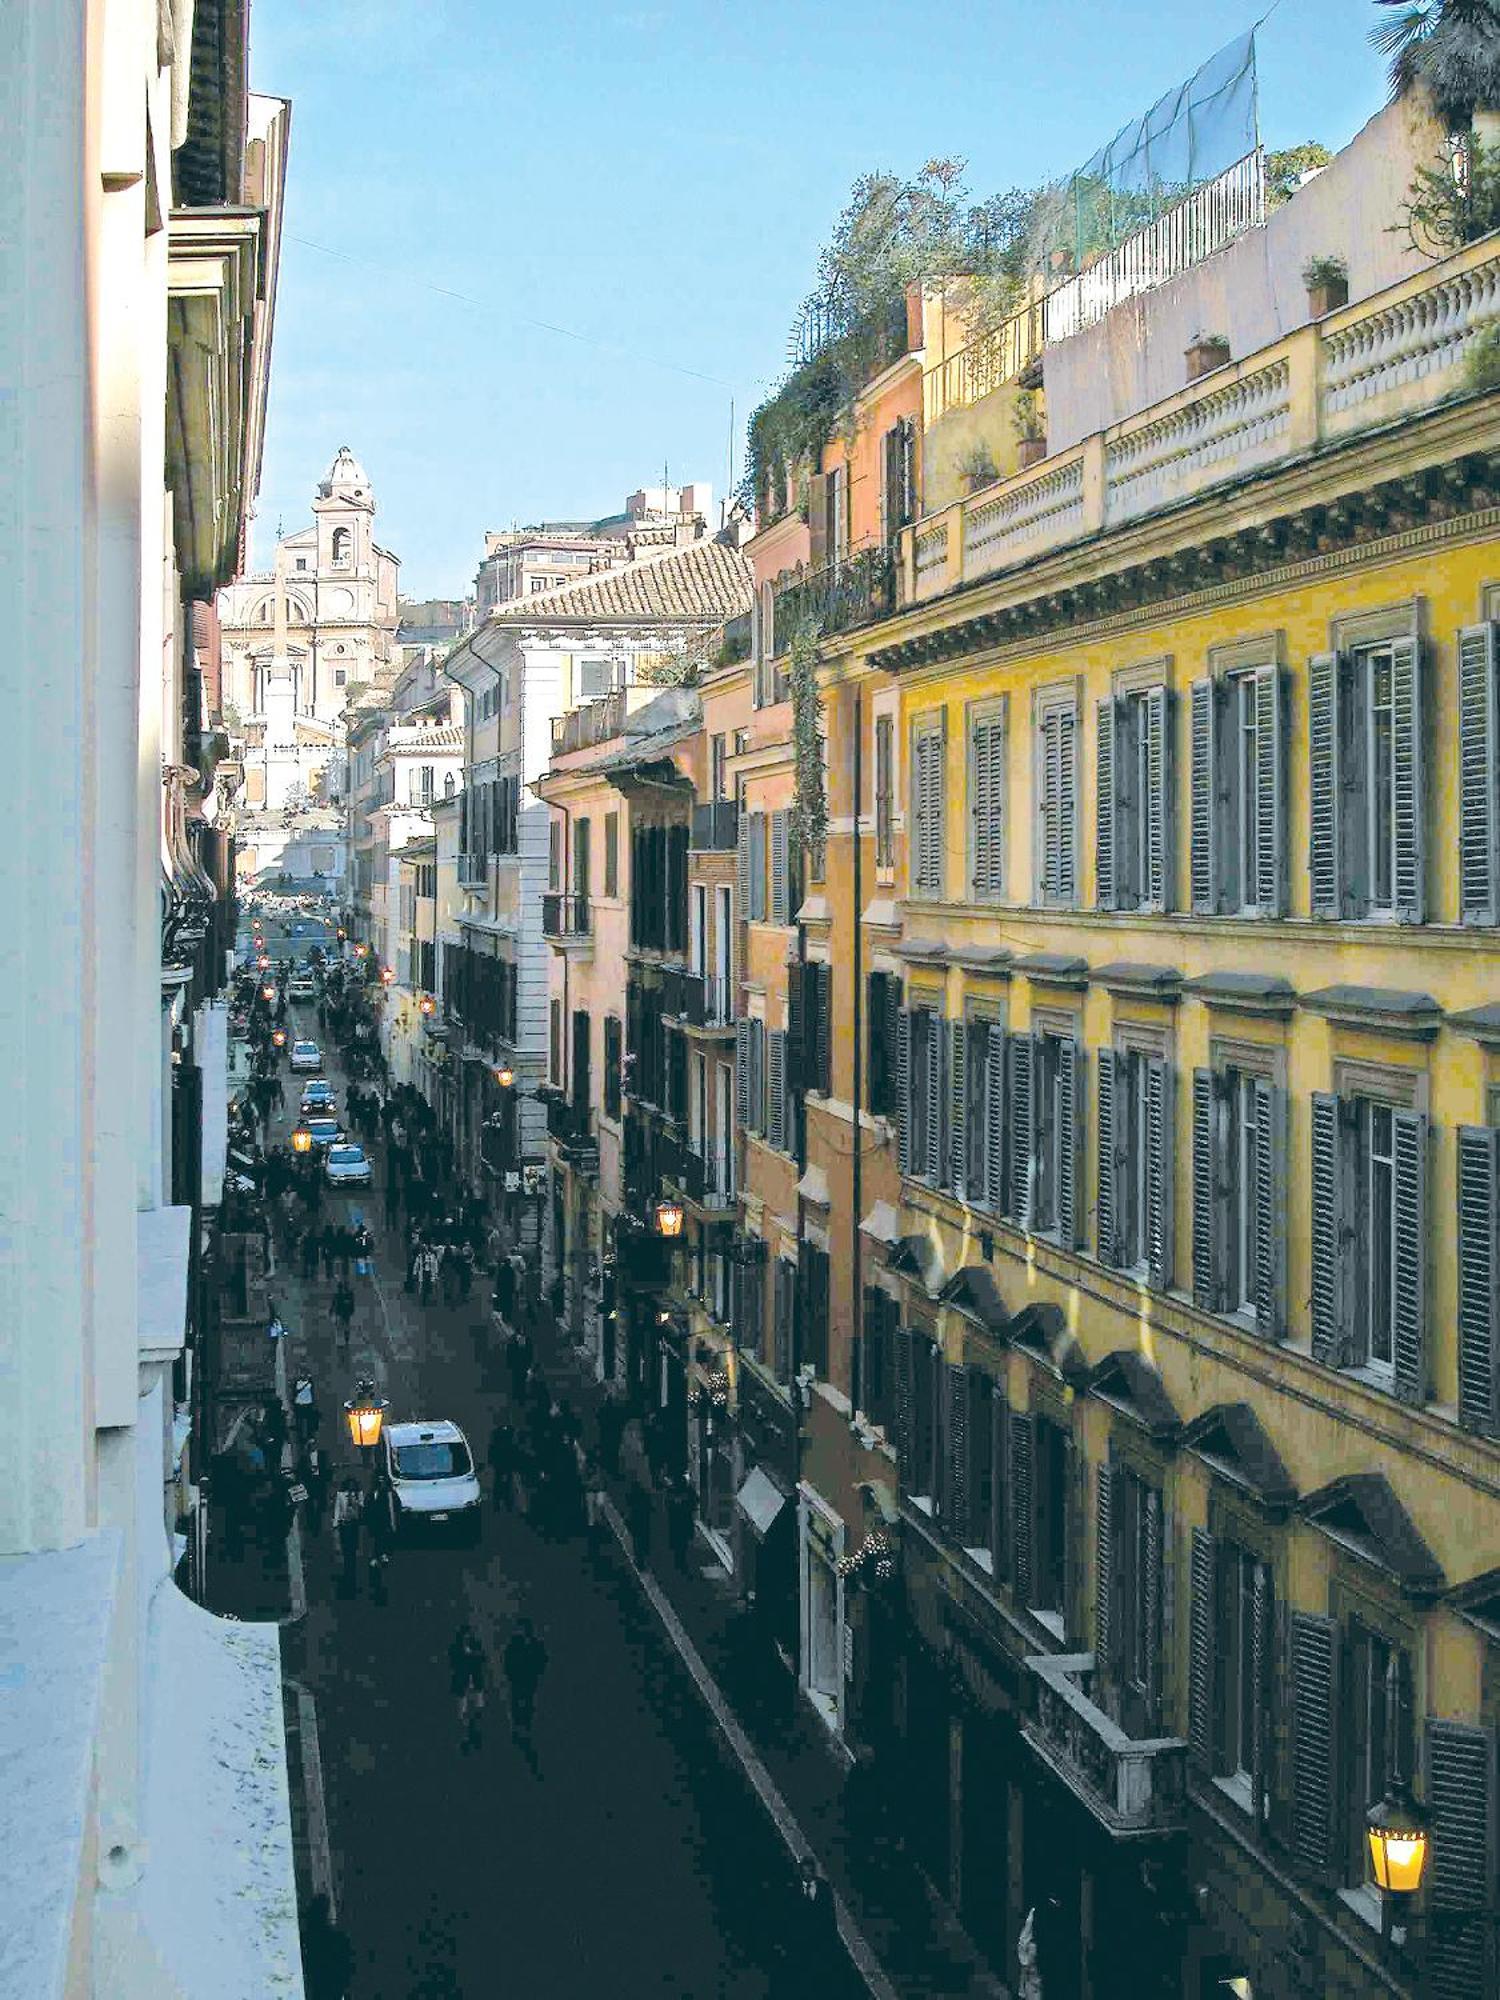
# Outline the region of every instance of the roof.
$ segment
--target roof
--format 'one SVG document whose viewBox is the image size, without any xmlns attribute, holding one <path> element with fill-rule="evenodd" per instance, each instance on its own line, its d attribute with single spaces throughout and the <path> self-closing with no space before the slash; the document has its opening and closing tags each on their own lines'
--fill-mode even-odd
<svg viewBox="0 0 1500 2000">
<path fill-rule="evenodd" d="M 427 1441 L 448 1443 L 465 1441 L 461 1430 L 452 1420 L 407 1421 L 386 1425 L 386 1434 L 395 1448 Z"/>
<path fill-rule="evenodd" d="M 544 593 L 492 612 L 488 623 L 512 626 L 531 626 L 564 622 L 597 623 L 634 619 L 650 621 L 720 621 L 751 607 L 753 582 L 751 564 L 739 551 L 720 541 L 705 539 Z"/>
</svg>

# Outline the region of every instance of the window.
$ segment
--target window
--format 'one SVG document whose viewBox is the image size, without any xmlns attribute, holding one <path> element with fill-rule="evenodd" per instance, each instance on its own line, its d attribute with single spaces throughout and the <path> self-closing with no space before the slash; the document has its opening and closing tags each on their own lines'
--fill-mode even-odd
<svg viewBox="0 0 1500 2000">
<path fill-rule="evenodd" d="M 1035 1463 L 1032 1474 L 1032 1536 L 1030 1589 L 1024 1600 L 1032 1610 L 1057 1618 L 1060 1629 L 1066 1606 L 1067 1542 L 1067 1500 L 1070 1441 L 1064 1429 L 1046 1418 L 1035 1419 Z"/>
<path fill-rule="evenodd" d="M 875 813 L 875 860 L 878 870 L 894 867 L 894 816 L 895 794 L 894 753 L 894 719 L 890 714 L 876 716 L 874 741 Z"/>
<path fill-rule="evenodd" d="M 765 1129 L 765 1026 L 762 1020 L 745 1018 L 735 1022 L 735 1071 L 736 1115 L 741 1128 L 760 1135 Z"/>
<path fill-rule="evenodd" d="M 1424 730 L 1421 655 L 1416 639 L 1404 637 L 1313 658 L 1309 667 L 1309 753 L 1311 906 L 1314 917 L 1389 916 L 1416 923 L 1425 919 L 1425 811 L 1423 757 Z"/>
<path fill-rule="evenodd" d="M 1361 1366 L 1404 1401 L 1420 1404 L 1426 1397 L 1425 1309 L 1427 1120 L 1422 1113 L 1375 1098 L 1314 1093 L 1312 1101 L 1312 1333 L 1314 1357 L 1330 1366 Z"/>
<path fill-rule="evenodd" d="M 529 594 L 537 594 L 545 591 L 552 587 L 553 580 L 550 576 L 533 574 L 528 579 L 528 588 Z"/>
<path fill-rule="evenodd" d="M 591 1017 L 586 1009 L 574 1009 L 572 1017 L 571 1083 L 571 1101 L 576 1112 L 587 1113 L 591 1101 Z"/>
<path fill-rule="evenodd" d="M 417 783 L 419 802 L 425 806 L 430 806 L 434 798 L 435 784 L 435 769 L 430 764 L 419 767 Z"/>
<path fill-rule="evenodd" d="M 740 907 L 746 922 L 764 921 L 766 917 L 766 870 L 767 826 L 765 813 L 746 813 L 742 803 L 738 826 L 737 883 Z"/>
<path fill-rule="evenodd" d="M 1009 1211 L 1022 1229 L 1052 1237 L 1066 1248 L 1076 1247 L 1078 1239 L 1083 1049 L 1070 1035 L 1047 1031 L 1009 1035 L 1008 1099 L 1012 1158 L 1008 1195 Z"/>
<path fill-rule="evenodd" d="M 618 1120 L 621 1115 L 623 1025 L 620 1016 L 606 1015 L 604 1022 L 604 1111 L 609 1118 Z"/>
<path fill-rule="evenodd" d="M 828 473 L 824 484 L 825 522 L 825 562 L 836 564 L 847 557 L 850 540 L 850 490 L 848 465 L 838 464 Z"/>
<path fill-rule="evenodd" d="M 1283 916 L 1286 905 L 1284 731 L 1285 688 L 1281 670 L 1272 663 L 1194 681 L 1190 696 L 1190 900 L 1195 914 Z"/>
<path fill-rule="evenodd" d="M 897 1301 L 881 1289 L 865 1287 L 861 1334 L 854 1344 L 853 1361 L 852 1402 L 872 1423 L 884 1427 L 891 1438 L 895 1438 L 897 1358 L 895 1344 L 901 1336 Z"/>
<path fill-rule="evenodd" d="M 1100 1050 L 1098 1066 L 1098 1208 L 1100 1261 L 1147 1274 L 1152 1284 L 1163 1290 L 1171 1281 L 1173 1125 L 1172 1074 L 1168 1063 L 1139 1049 Z"/>
<path fill-rule="evenodd" d="M 347 670 L 342 668 L 334 669 L 334 683 L 337 687 L 346 685 L 347 679 Z"/>
<path fill-rule="evenodd" d="M 554 997 L 550 1002 L 549 1021 L 549 1073 L 551 1082 L 560 1087 L 563 1081 L 562 1068 L 562 1001 Z"/>
<path fill-rule="evenodd" d="M 935 1186 L 944 1184 L 944 1022 L 936 1008 L 925 1004 L 900 1015 L 896 1080 L 899 1164 L 903 1176 L 924 1179 Z"/>
<path fill-rule="evenodd" d="M 563 824 L 560 818 L 554 816 L 549 823 L 549 849 L 548 882 L 549 889 L 556 891 L 560 888 L 562 876 L 562 842 Z"/>
<path fill-rule="evenodd" d="M 798 1271 L 801 1282 L 797 1357 L 799 1365 L 810 1365 L 816 1377 L 826 1378 L 828 1371 L 828 1343 L 831 1271 L 828 1251 L 805 1240 L 801 1247 Z"/>
<path fill-rule="evenodd" d="M 1113 1561 L 1118 1567 L 1115 1601 L 1109 1624 L 1114 1660 L 1124 1692 L 1136 1698 L 1125 1702 L 1127 1728 L 1137 1729 L 1154 1717 L 1159 1681 L 1162 1597 L 1162 1495 L 1135 1472 L 1117 1465 L 1112 1470 L 1107 1526 L 1114 1539 Z"/>
<path fill-rule="evenodd" d="M 892 1116 L 896 1114 L 897 1048 L 899 1034 L 901 987 L 899 977 L 877 970 L 869 975 L 867 985 L 868 1101 L 871 1114 Z"/>
<path fill-rule="evenodd" d="M 833 970 L 829 964 L 808 962 L 800 968 L 793 967 L 789 973 L 790 1026 L 799 1071 L 793 1082 L 796 1090 L 832 1094 Z"/>
<path fill-rule="evenodd" d="M 710 797 L 715 802 L 722 802 L 726 797 L 727 758 L 726 753 L 726 736 L 722 732 L 710 736 Z"/>
<path fill-rule="evenodd" d="M 1463 1427 L 1490 1436 L 1500 1435 L 1500 1307 L 1497 1303 L 1497 1275 L 1500 1271 L 1500 1131 L 1492 1127 L 1461 1127 L 1457 1134 L 1459 1415 Z"/>
<path fill-rule="evenodd" d="M 1284 1313 L 1283 1257 L 1284 1095 L 1268 1077 L 1230 1063 L 1219 1069 L 1197 1069 L 1193 1081 L 1193 1260 L 1195 1300 L 1204 1310 L 1246 1315 L 1270 1338 L 1280 1337 Z"/>
<path fill-rule="evenodd" d="M 915 421 L 911 418 L 901 418 L 881 439 L 882 467 L 882 540 L 889 544 L 915 517 Z"/>
<path fill-rule="evenodd" d="M 1494 926 L 1500 919 L 1500 707 L 1497 703 L 1496 628 L 1491 623 L 1462 630 L 1458 640 L 1460 921 L 1466 924 Z"/>
<path fill-rule="evenodd" d="M 297 557 L 295 560 L 295 567 L 297 571 L 305 572 L 307 568 L 307 561 L 305 557 Z"/>
<path fill-rule="evenodd" d="M 1097 892 L 1099 907 L 1164 911 L 1172 906 L 1171 804 L 1172 794 L 1170 695 L 1164 686 L 1102 699 L 1097 710 L 1096 825 Z"/>
<path fill-rule="evenodd" d="M 770 815 L 770 850 L 771 872 L 769 918 L 771 923 L 785 926 L 791 922 L 793 888 L 792 877 L 791 816 L 788 810 L 777 810 Z"/>
<path fill-rule="evenodd" d="M 1003 896 L 1005 883 L 1005 822 L 1008 724 L 1008 696 L 971 709 L 969 716 L 968 782 L 970 813 L 969 850 L 970 893 L 975 900 L 994 900 Z"/>
<path fill-rule="evenodd" d="M 346 526 L 340 526 L 333 530 L 331 547 L 333 567 L 348 566 L 352 555 L 352 541 L 351 530 Z"/>
<path fill-rule="evenodd" d="M 619 894 L 618 870 L 619 842 L 619 811 L 613 811 L 606 814 L 604 820 L 604 895 L 611 898 Z"/>
<path fill-rule="evenodd" d="M 961 1090 L 965 1097 L 963 1132 L 955 1137 L 955 1193 L 997 1215 L 1005 1211 L 1004 1189 L 1008 1150 L 1005 1117 L 1006 1036 L 999 1021 L 975 1018 L 955 1026 L 963 1040 L 962 1077 L 955 1079 L 955 1104 Z"/>
<path fill-rule="evenodd" d="M 1040 691 L 1035 699 L 1035 848 L 1036 900 L 1045 905 L 1072 906 L 1077 898 L 1077 698 L 1075 689 Z"/>
<path fill-rule="evenodd" d="M 611 692 L 617 683 L 613 662 L 606 658 L 585 658 L 578 661 L 578 698 L 586 700 L 601 697 Z"/>
<path fill-rule="evenodd" d="M 1356 1886 L 1370 1879 L 1366 1815 L 1370 1804 L 1384 1797 L 1393 1775 L 1412 1773 L 1411 1672 L 1407 1653 L 1356 1618 L 1350 1620 L 1347 1641 L 1348 1684 L 1343 1698 L 1348 1741 L 1344 1862 L 1346 1881 Z"/>
<path fill-rule="evenodd" d="M 1270 1566 L 1240 1542 L 1194 1528 L 1190 1553 L 1189 1662 L 1189 1745 L 1195 1762 L 1226 1781 L 1258 1823 L 1267 1806 L 1267 1754 L 1270 1729 L 1271 1675 L 1274 1639 L 1274 1600 Z"/>
<path fill-rule="evenodd" d="M 576 896 L 586 900 L 590 894 L 591 828 L 589 818 L 583 817 L 574 821 L 573 838 L 574 887 Z"/>
<path fill-rule="evenodd" d="M 945 795 L 945 738 L 944 717 L 940 714 L 915 724 L 912 739 L 912 805 L 911 886 L 913 895 L 940 898 L 944 890 Z"/>
</svg>

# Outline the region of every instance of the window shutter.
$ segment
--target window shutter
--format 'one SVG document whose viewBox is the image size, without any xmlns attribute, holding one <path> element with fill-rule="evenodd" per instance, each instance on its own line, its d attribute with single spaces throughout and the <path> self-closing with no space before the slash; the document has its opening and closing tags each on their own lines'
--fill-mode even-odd
<svg viewBox="0 0 1500 2000">
<path fill-rule="evenodd" d="M 1491 623 L 1461 630 L 1458 640 L 1459 686 L 1459 830 L 1460 922 L 1490 927 L 1500 921 L 1500 713 L 1497 709 L 1496 627 Z"/>
<path fill-rule="evenodd" d="M 914 1419 L 914 1337 L 910 1329 L 898 1326 L 893 1337 L 895 1385 L 895 1436 L 900 1482 L 908 1491 L 912 1490 L 910 1482 Z"/>
<path fill-rule="evenodd" d="M 742 810 L 738 816 L 736 862 L 736 904 L 741 922 L 748 920 L 750 913 L 750 837 L 751 815 Z"/>
<path fill-rule="evenodd" d="M 1034 1037 L 1026 1034 L 1012 1034 L 1007 1039 L 1010 1064 L 1011 1162 L 1010 1185 L 1010 1213 L 1024 1231 L 1031 1227 L 1035 1154 L 1035 1133 L 1033 1079 Z"/>
<path fill-rule="evenodd" d="M 1016 1601 L 1022 1605 L 1029 1603 L 1032 1593 L 1032 1535 L 1033 1531 L 1032 1484 L 1034 1421 L 1030 1414 L 1012 1413 L 1010 1421 L 1008 1459 L 1010 1512 L 1012 1535 L 1012 1570 Z"/>
<path fill-rule="evenodd" d="M 1267 1079 L 1257 1078 L 1253 1084 L 1256 1126 L 1256 1197 L 1253 1291 L 1258 1332 L 1269 1340 L 1281 1340 L 1285 1324 L 1285 1094 Z"/>
<path fill-rule="evenodd" d="M 1495 1990 L 1487 1984 L 1486 1937 L 1491 1928 L 1486 1916 L 1492 1898 L 1494 1875 L 1495 1748 L 1491 1731 L 1429 1717 L 1426 1735 L 1426 1802 L 1432 1815 L 1429 1958 L 1434 1990 L 1465 1997 Z"/>
<path fill-rule="evenodd" d="M 816 970 L 817 994 L 816 1045 L 816 1088 L 825 1094 L 830 1094 L 832 1090 L 831 1026 L 832 1022 L 832 971 L 830 965 L 819 965 Z"/>
<path fill-rule="evenodd" d="M 1096 899 L 1099 909 L 1114 910 L 1117 902 L 1115 787 L 1116 704 L 1113 696 L 1098 700 L 1096 711 Z"/>
<path fill-rule="evenodd" d="M 771 874 L 770 919 L 772 923 L 785 925 L 789 922 L 788 837 L 789 820 L 786 810 L 776 810 L 770 816 Z"/>
<path fill-rule="evenodd" d="M 1464 1428 L 1490 1436 L 1500 1430 L 1500 1301 L 1500 1130 L 1484 1127 L 1460 1127 L 1457 1136 L 1459 1415 Z"/>
<path fill-rule="evenodd" d="M 749 1095 L 750 1129 L 762 1136 L 766 1130 L 766 1096 L 765 1027 L 762 1021 L 756 1020 L 751 1023 L 749 1047 Z"/>
<path fill-rule="evenodd" d="M 1163 1548 L 1164 1540 L 1163 1495 L 1155 1487 L 1148 1489 L 1145 1496 L 1145 1538 L 1143 1591 L 1146 1640 L 1146 1696 L 1153 1723 L 1159 1706 L 1161 1689 L 1161 1663 L 1163 1632 Z"/>
<path fill-rule="evenodd" d="M 808 566 L 815 571 L 832 559 L 835 551 L 828 547 L 828 498 L 829 476 L 815 470 L 809 475 L 807 518 L 809 529 L 809 547 Z"/>
<path fill-rule="evenodd" d="M 1169 689 L 1157 687 L 1147 692 L 1144 705 L 1148 795 L 1145 814 L 1146 854 L 1141 883 L 1147 904 L 1153 911 L 1166 912 L 1174 906 L 1172 835 L 1173 782 L 1171 733 L 1172 705 Z"/>
<path fill-rule="evenodd" d="M 749 1128 L 749 1044 L 751 1023 L 746 1018 L 735 1021 L 735 1091 L 736 1115 L 741 1128 Z"/>
<path fill-rule="evenodd" d="M 1254 900 L 1262 917 L 1280 917 L 1286 913 L 1284 717 L 1285 705 L 1284 676 L 1277 666 L 1259 668 L 1254 678 L 1257 739 L 1255 812 L 1257 833 L 1257 859 Z"/>
<path fill-rule="evenodd" d="M 810 986 L 812 1003 L 816 1006 L 815 967 L 793 965 L 787 972 L 787 1063 L 790 1088 L 806 1087 L 810 1081 L 816 1046 L 816 1019 L 809 1023 L 807 1015 Z"/>
<path fill-rule="evenodd" d="M 1085 1052 L 1079 1043 L 1066 1038 L 1059 1043 L 1058 1096 L 1058 1203 L 1057 1230 L 1060 1243 L 1070 1249 L 1077 1247 L 1081 1205 L 1078 1198 L 1084 1135 Z"/>
<path fill-rule="evenodd" d="M 778 1151 L 785 1151 L 787 1139 L 785 1115 L 786 1069 L 786 1036 L 784 1031 L 772 1030 L 769 1035 L 769 1087 L 768 1140 L 772 1148 Z"/>
<path fill-rule="evenodd" d="M 909 1011 L 903 1008 L 898 1011 L 895 1044 L 895 1104 L 899 1170 L 903 1177 L 911 1174 L 911 1126 L 909 1101 L 911 1060 L 911 1019 Z"/>
<path fill-rule="evenodd" d="M 1217 691 L 1211 678 L 1195 679 L 1190 688 L 1190 811 L 1189 816 L 1190 850 L 1189 868 L 1191 909 L 1196 914 L 1213 914 L 1217 909 L 1217 865 L 1216 844 L 1217 822 Z"/>
<path fill-rule="evenodd" d="M 971 796 L 973 875 L 972 888 L 975 899 L 995 899 L 1004 892 L 1005 786 L 1008 697 L 1003 697 L 1000 708 L 973 722 L 971 734 Z"/>
<path fill-rule="evenodd" d="M 1343 1137 L 1339 1098 L 1316 1091 L 1311 1098 L 1311 1309 L 1313 1358 L 1326 1366 L 1339 1367 L 1347 1362 L 1344 1302 L 1344 1257 L 1342 1199 Z"/>
<path fill-rule="evenodd" d="M 1194 1070 L 1193 1089 L 1192 1183 L 1193 1281 L 1194 1302 L 1204 1311 L 1220 1311 L 1220 1273 L 1222 1269 L 1218 1236 L 1220 1165 L 1218 1096 L 1213 1071 L 1201 1067 Z"/>
<path fill-rule="evenodd" d="M 943 1020 L 935 1010 L 929 1009 L 927 1019 L 925 1085 L 928 1113 L 926 1123 L 926 1155 L 922 1167 L 923 1176 L 935 1187 L 943 1185 L 946 1162 L 944 1131 L 947 1122 L 945 1094 L 943 1085 L 945 1068 Z"/>
<path fill-rule="evenodd" d="M 1113 1534 L 1112 1509 L 1113 1467 L 1108 1461 L 1098 1464 L 1096 1475 L 1096 1561 L 1095 1578 L 1096 1662 L 1099 1669 L 1107 1674 L 1113 1659 Z"/>
<path fill-rule="evenodd" d="M 1340 660 L 1336 653 L 1315 655 L 1308 664 L 1309 744 L 1309 858 L 1311 915 L 1320 918 L 1337 918 L 1341 913 L 1341 868 L 1342 768 Z"/>
<path fill-rule="evenodd" d="M 1325 1617 L 1296 1613 L 1290 1619 L 1290 1667 L 1293 1704 L 1292 1729 L 1292 1841 L 1300 1862 L 1321 1875 L 1327 1875 L 1335 1861 L 1334 1830 L 1337 1797 L 1335 1725 L 1339 1636 L 1335 1622 Z"/>
<path fill-rule="evenodd" d="M 1174 1261 L 1174 1164 L 1176 1154 L 1174 1124 L 1173 1072 L 1164 1060 L 1150 1059 L 1147 1072 L 1147 1241 L 1149 1283 L 1158 1290 L 1166 1290 L 1172 1282 Z"/>
<path fill-rule="evenodd" d="M 1427 1391 L 1426 1316 L 1426 1199 L 1428 1124 L 1425 1114 L 1402 1110 L 1393 1114 L 1393 1186 L 1394 1232 L 1393 1283 L 1395 1390 L 1401 1401 L 1416 1405 L 1425 1402 Z"/>
<path fill-rule="evenodd" d="M 1425 919 L 1425 821 L 1423 673 L 1419 641 L 1407 637 L 1392 643 L 1392 711 L 1394 852 L 1393 883 L 1395 913 L 1403 922 L 1422 923 Z"/>
<path fill-rule="evenodd" d="M 991 1510 L 987 1528 L 994 1575 L 997 1579 L 1009 1574 L 1011 1554 L 1006 1532 L 1008 1519 L 1009 1410 L 999 1383 L 993 1383 L 992 1387 L 989 1417 L 991 1432 Z"/>
<path fill-rule="evenodd" d="M 752 814 L 751 829 L 751 915 L 758 921 L 765 921 L 767 913 L 767 833 L 768 819 L 765 813 Z"/>
<path fill-rule="evenodd" d="M 947 1408 L 946 1445 L 946 1485 L 945 1508 L 948 1529 L 952 1539 L 965 1547 L 969 1541 L 969 1494 L 970 1450 L 968 1415 L 968 1372 L 962 1364 L 948 1364 L 945 1371 Z"/>
<path fill-rule="evenodd" d="M 1108 1266 L 1118 1266 L 1120 1259 L 1117 1231 L 1118 1203 L 1118 1169 L 1115 1115 L 1116 1058 L 1113 1049 L 1100 1048 L 1097 1058 L 1097 1224 L 1099 1261 Z"/>
<path fill-rule="evenodd" d="M 979 1196 L 991 1213 L 1004 1213 L 1005 1170 L 1006 1166 L 1005 1087 L 1007 1038 L 997 1024 L 991 1023 L 988 1030 L 984 1078 L 984 1177 Z"/>
<path fill-rule="evenodd" d="M 951 1107 L 949 1137 L 949 1183 L 954 1196 L 962 1202 L 968 1194 L 967 1151 L 967 1072 L 968 1032 L 965 1020 L 955 1020 L 950 1023 L 949 1091 Z"/>
<path fill-rule="evenodd" d="M 1252 1607 L 1251 1668 L 1253 1690 L 1252 1791 L 1254 1819 L 1258 1827 L 1263 1821 L 1269 1809 L 1270 1783 L 1269 1761 L 1274 1598 L 1271 1569 L 1265 1562 L 1256 1564 Z"/>
<path fill-rule="evenodd" d="M 792 1375 L 792 1334 L 797 1311 L 798 1267 L 785 1258 L 778 1258 L 776 1266 L 776 1296 L 774 1301 L 775 1323 L 773 1328 L 774 1370 L 777 1381 L 788 1383 Z"/>
<path fill-rule="evenodd" d="M 1078 803 L 1077 790 L 1077 710 L 1071 707 L 1058 712 L 1058 761 L 1059 817 L 1057 845 L 1057 893 L 1060 901 L 1071 906 L 1076 900 L 1076 859 Z"/>
<path fill-rule="evenodd" d="M 1058 844 L 1060 797 L 1058 762 L 1058 719 L 1056 711 L 1044 711 L 1038 716 L 1034 709 L 1034 768 L 1033 779 L 1034 813 L 1034 899 L 1039 905 L 1055 898 L 1058 875 Z"/>
<path fill-rule="evenodd" d="M 1214 1626 L 1216 1570 L 1214 1538 L 1203 1529 L 1193 1528 L 1191 1540 L 1190 1569 L 1189 1674 L 1189 1744 L 1193 1758 L 1204 1770 L 1212 1770 L 1215 1749 L 1214 1670 L 1215 1659 Z"/>
</svg>

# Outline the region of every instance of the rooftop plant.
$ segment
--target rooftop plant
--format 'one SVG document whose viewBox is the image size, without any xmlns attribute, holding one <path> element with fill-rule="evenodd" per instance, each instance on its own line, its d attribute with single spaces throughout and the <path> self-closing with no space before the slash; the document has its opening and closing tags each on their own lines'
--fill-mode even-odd
<svg viewBox="0 0 1500 2000">
<path fill-rule="evenodd" d="M 1437 115 L 1451 134 L 1464 135 L 1470 131 L 1477 111 L 1500 107 L 1500 0 L 1374 0 L 1383 13 L 1369 36 L 1375 47 L 1388 58 L 1391 96 L 1398 99 L 1420 83 L 1428 89 Z"/>
</svg>

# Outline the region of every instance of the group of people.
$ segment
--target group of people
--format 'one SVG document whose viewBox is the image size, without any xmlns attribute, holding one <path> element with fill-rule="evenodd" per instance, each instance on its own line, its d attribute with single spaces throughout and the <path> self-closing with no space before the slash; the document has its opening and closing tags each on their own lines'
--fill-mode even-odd
<svg viewBox="0 0 1500 2000">
<path fill-rule="evenodd" d="M 521 1616 L 502 1650 L 501 1663 L 507 1686 L 512 1737 L 533 1770 L 539 1775 L 533 1730 L 537 1695 L 548 1660 L 547 1648 L 529 1617 Z M 484 1645 L 471 1621 L 462 1622 L 449 1646 L 450 1687 L 457 1704 L 461 1751 L 467 1753 L 481 1749 L 490 1668 Z"/>
</svg>

